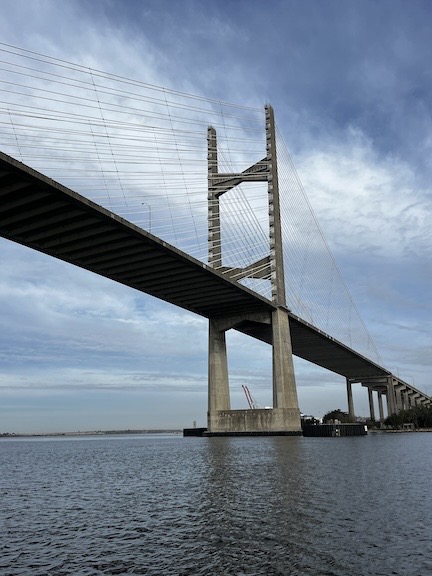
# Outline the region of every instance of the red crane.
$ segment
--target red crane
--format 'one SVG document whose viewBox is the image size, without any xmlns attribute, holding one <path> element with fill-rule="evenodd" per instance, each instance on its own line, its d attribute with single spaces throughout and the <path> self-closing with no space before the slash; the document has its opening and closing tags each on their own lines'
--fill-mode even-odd
<svg viewBox="0 0 432 576">
<path fill-rule="evenodd" d="M 242 385 L 243 390 L 245 394 L 247 401 L 249 405 L 250 409 L 258 409 L 259 407 L 258 403 L 256 401 L 252 395 L 249 389 L 246 385 Z"/>
</svg>

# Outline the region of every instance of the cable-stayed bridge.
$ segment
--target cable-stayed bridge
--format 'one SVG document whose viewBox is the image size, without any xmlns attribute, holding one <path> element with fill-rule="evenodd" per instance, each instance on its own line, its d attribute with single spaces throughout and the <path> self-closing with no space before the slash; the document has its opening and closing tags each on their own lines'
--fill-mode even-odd
<svg viewBox="0 0 432 576">
<path fill-rule="evenodd" d="M 360 381 L 368 390 L 372 417 L 374 413 L 373 390 L 378 391 L 379 418 L 383 417 L 382 395 L 386 396 L 388 413 L 419 403 L 429 403 L 431 398 L 387 371 L 345 285 L 311 209 L 270 110 L 228 104 L 157 87 L 0 44 L 2 88 L 0 111 L 1 173 L 0 184 L 0 235 L 90 270 L 203 315 L 210 320 L 209 411 L 250 420 L 251 415 L 230 415 L 224 331 L 233 328 L 280 348 L 274 354 L 274 409 L 288 410 L 288 431 L 295 431 L 298 411 L 293 370 L 285 360 L 292 353 L 347 377 L 349 412 L 354 413 L 350 384 Z M 281 431 L 280 418 L 277 423 L 260 422 L 271 431 Z M 253 418 L 270 419 L 268 415 L 256 414 Z"/>
</svg>

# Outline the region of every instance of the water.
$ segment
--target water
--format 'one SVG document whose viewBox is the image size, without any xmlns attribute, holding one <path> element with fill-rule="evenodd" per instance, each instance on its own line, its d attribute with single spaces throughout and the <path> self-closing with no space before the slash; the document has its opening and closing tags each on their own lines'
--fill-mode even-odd
<svg viewBox="0 0 432 576">
<path fill-rule="evenodd" d="M 432 573 L 432 502 L 429 485 L 432 477 L 431 434 L 371 434 L 366 437 L 344 438 L 183 438 L 179 436 L 114 436 L 43 439 L 2 439 L 0 443 L 0 576 L 79 575 L 97 576 L 118 574 L 167 575 L 257 575 L 424 576 Z"/>
</svg>

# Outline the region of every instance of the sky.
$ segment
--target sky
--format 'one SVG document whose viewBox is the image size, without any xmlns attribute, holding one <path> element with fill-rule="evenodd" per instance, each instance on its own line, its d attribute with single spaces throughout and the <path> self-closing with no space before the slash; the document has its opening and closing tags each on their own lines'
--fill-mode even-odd
<svg viewBox="0 0 432 576">
<path fill-rule="evenodd" d="M 432 190 L 432 87 L 430 25 L 432 6 L 428 0 L 309 0 L 295 1 L 221 0 L 217 2 L 190 0 L 67 0 L 2 0 L 0 41 L 86 66 L 205 97 L 258 107 L 270 102 L 306 193 L 348 288 L 387 368 L 428 394 L 432 394 L 432 307 L 429 295 L 432 279 L 432 234 L 430 229 Z M 46 432 L 87 430 L 177 428 L 206 425 L 207 397 L 207 320 L 100 277 L 2 239 L 0 245 L 0 432 Z M 271 404 L 271 347 L 231 332 L 228 336 L 232 408 L 247 408 L 241 385 L 246 383 L 261 406 Z M 335 408 L 347 409 L 345 383 L 342 377 L 295 359 L 300 411 L 319 416 Z M 354 391 L 356 414 L 368 416 L 367 390 L 356 385 Z"/>
</svg>

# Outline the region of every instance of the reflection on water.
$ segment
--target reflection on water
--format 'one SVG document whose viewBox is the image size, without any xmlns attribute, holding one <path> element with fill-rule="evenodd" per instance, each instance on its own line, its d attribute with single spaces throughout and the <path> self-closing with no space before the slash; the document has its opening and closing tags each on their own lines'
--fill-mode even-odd
<svg viewBox="0 0 432 576">
<path fill-rule="evenodd" d="M 371 434 L 367 437 L 335 438 L 268 437 L 264 438 L 184 438 L 171 436 L 101 437 L 80 439 L 0 440 L 0 576 L 149 574 L 154 575 L 338 575 L 425 575 L 432 572 L 432 546 L 430 537 L 432 506 L 428 493 L 432 469 L 429 434 Z"/>
</svg>

